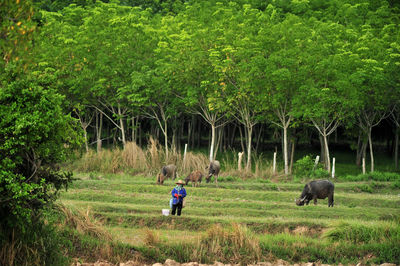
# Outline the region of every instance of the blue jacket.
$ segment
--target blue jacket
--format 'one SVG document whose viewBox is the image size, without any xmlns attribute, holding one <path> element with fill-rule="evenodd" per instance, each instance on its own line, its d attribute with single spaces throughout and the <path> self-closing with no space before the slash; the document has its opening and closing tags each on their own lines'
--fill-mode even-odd
<svg viewBox="0 0 400 266">
<path fill-rule="evenodd" d="M 178 191 L 175 187 L 171 192 L 171 193 L 173 200 L 173 205 L 175 205 L 183 201 L 183 198 L 186 197 L 186 191 L 182 186 L 182 188 L 178 193 Z M 175 198 L 175 194 L 181 195 L 177 197 L 176 196 Z"/>
</svg>

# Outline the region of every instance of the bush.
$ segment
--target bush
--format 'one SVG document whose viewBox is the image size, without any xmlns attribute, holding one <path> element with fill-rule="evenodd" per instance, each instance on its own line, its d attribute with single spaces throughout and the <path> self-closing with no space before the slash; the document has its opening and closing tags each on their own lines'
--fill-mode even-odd
<svg viewBox="0 0 400 266">
<path fill-rule="evenodd" d="M 50 71 L 37 71 L 29 77 L 8 67 L 1 77 L 14 76 L 10 81 L 1 80 L 0 89 L 0 194 L 0 230 L 3 242 L 1 246 L 7 246 L 9 250 L 17 250 L 15 257 L 17 264 L 22 265 L 28 264 L 33 261 L 37 264 L 45 264 L 49 251 L 47 245 L 52 245 L 53 236 L 40 218 L 43 208 L 53 203 L 57 196 L 60 189 L 67 188 L 72 179 L 72 173 L 60 172 L 57 164 L 65 159 L 68 153 L 67 147 L 73 148 L 78 142 L 78 138 L 75 121 L 71 116 L 64 113 L 63 106 L 64 98 L 48 85 L 52 79 Z M 47 263 L 53 265 L 58 263 Z"/>
<path fill-rule="evenodd" d="M 362 192 L 373 193 L 373 189 L 370 185 L 366 184 L 362 184 L 364 185 L 360 185 L 356 187 L 362 191 Z"/>
<path fill-rule="evenodd" d="M 310 155 L 307 155 L 302 158 L 296 161 L 294 165 L 294 174 L 299 177 L 311 176 L 311 172 L 314 166 L 314 162 L 311 157 Z"/>
<path fill-rule="evenodd" d="M 310 178 L 324 178 L 329 177 L 329 172 L 326 171 L 320 163 L 316 167 L 314 161 L 311 157 L 310 155 L 307 155 L 302 158 L 296 161 L 294 165 L 294 174 L 296 178 L 305 178 L 303 177 Z"/>
<path fill-rule="evenodd" d="M 340 179 L 348 181 L 356 181 L 354 182 L 363 181 L 389 181 L 400 181 L 400 174 L 388 172 L 372 172 L 374 173 L 362 174 L 356 176 L 352 175 L 348 175 L 340 178 Z"/>
<path fill-rule="evenodd" d="M 392 188 L 396 189 L 400 189 L 400 179 L 396 181 L 392 184 Z"/>
</svg>

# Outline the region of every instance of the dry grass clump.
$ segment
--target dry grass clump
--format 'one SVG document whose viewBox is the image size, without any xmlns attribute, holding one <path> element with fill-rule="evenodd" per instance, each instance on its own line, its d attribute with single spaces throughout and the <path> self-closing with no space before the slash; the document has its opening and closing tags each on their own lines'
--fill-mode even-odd
<svg viewBox="0 0 400 266">
<path fill-rule="evenodd" d="M 72 170 L 83 172 L 121 173 L 124 172 L 134 175 L 139 174 L 150 176 L 154 176 L 158 173 L 164 165 L 173 164 L 177 165 L 177 172 L 185 175 L 194 170 L 199 170 L 203 172 L 208 163 L 208 159 L 206 155 L 189 152 L 186 154 L 185 161 L 183 161 L 183 155 L 173 149 L 171 149 L 167 160 L 165 150 L 154 138 L 150 137 L 147 148 L 143 149 L 133 142 L 127 142 L 123 150 L 117 147 L 111 150 L 103 149 L 99 152 L 91 150 L 83 155 L 80 159 L 71 165 Z"/>
<path fill-rule="evenodd" d="M 198 170 L 204 173 L 205 171 L 205 167 L 209 165 L 209 160 L 207 156 L 203 154 L 199 153 L 187 152 L 185 159 L 185 161 L 182 160 L 181 164 L 179 166 L 183 173 L 188 174 L 193 171 Z"/>
<path fill-rule="evenodd" d="M 164 147 L 154 138 L 150 136 L 147 147 L 143 149 L 133 142 L 127 142 L 124 148 L 103 149 L 99 152 L 91 150 L 83 155 L 81 159 L 73 163 L 72 170 L 84 172 L 121 173 L 125 172 L 134 175 L 139 174 L 147 176 L 156 176 L 164 165 L 173 164 L 177 166 L 177 174 L 183 178 L 193 171 L 197 170 L 201 171 L 205 175 L 207 170 L 205 169 L 209 164 L 209 160 L 207 155 L 201 153 L 187 152 L 186 157 L 175 149 L 171 149 L 167 159 Z M 267 160 L 260 155 L 254 155 L 252 159 L 252 170 L 245 170 L 246 161 L 244 157 L 239 171 L 238 166 L 238 156 L 235 152 L 232 159 L 231 153 L 225 155 L 221 160 L 223 167 L 220 176 L 235 176 L 243 179 L 256 178 L 272 178 L 282 176 L 282 169 L 273 174 L 273 169 L 272 162 Z"/>
<path fill-rule="evenodd" d="M 213 225 L 200 240 L 197 248 L 195 248 L 191 259 L 195 261 L 201 261 L 205 256 L 212 260 L 217 260 L 226 263 L 236 263 L 239 261 L 246 264 L 259 262 L 260 260 L 262 252 L 258 240 L 246 227 L 239 224 L 233 223 L 231 229 L 225 229 L 219 224 Z M 209 257 L 213 255 L 213 259 Z"/>
<path fill-rule="evenodd" d="M 57 207 L 62 214 L 63 214 L 65 218 L 63 226 L 67 225 L 75 229 L 79 232 L 83 234 L 87 234 L 97 238 L 109 241 L 113 240 L 111 234 L 104 229 L 101 222 L 95 219 L 91 213 L 89 206 L 85 212 L 79 210 L 75 212 L 72 211 L 68 208 L 62 205 L 57 205 Z"/>
<path fill-rule="evenodd" d="M 122 163 L 122 152 L 118 147 L 113 150 L 102 149 L 102 151 L 98 152 L 91 150 L 83 155 L 81 159 L 75 162 L 71 167 L 75 170 L 82 172 L 95 172 L 95 171 L 107 173 L 117 173 L 121 169 Z"/>
<path fill-rule="evenodd" d="M 160 237 L 158 233 L 156 233 L 148 228 L 144 228 L 146 229 L 143 229 L 144 233 L 144 239 L 143 241 L 146 246 L 151 247 L 157 246 L 160 242 Z"/>
<path fill-rule="evenodd" d="M 128 167 L 137 171 L 140 172 L 147 171 L 145 170 L 149 168 L 147 161 L 146 154 L 136 143 L 132 142 L 128 142 L 125 146 L 121 153 L 122 159 L 123 167 Z"/>
</svg>

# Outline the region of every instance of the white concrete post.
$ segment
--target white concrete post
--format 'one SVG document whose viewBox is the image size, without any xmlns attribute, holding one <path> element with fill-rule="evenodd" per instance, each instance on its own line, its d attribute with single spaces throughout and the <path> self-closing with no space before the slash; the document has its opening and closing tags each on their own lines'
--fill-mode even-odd
<svg viewBox="0 0 400 266">
<path fill-rule="evenodd" d="M 273 175 L 277 174 L 276 173 L 276 160 L 277 152 L 274 152 L 273 159 Z"/>
<path fill-rule="evenodd" d="M 186 167 L 186 161 L 187 147 L 188 144 L 185 144 L 184 152 L 183 163 L 183 168 L 185 171 Z"/>
<path fill-rule="evenodd" d="M 332 178 L 335 178 L 335 157 L 333 157 L 332 168 Z"/>
<path fill-rule="evenodd" d="M 365 166 L 365 157 L 363 157 L 362 160 L 362 174 L 365 174 L 366 173 Z"/>
<path fill-rule="evenodd" d="M 242 161 L 243 152 L 239 152 L 238 155 L 238 170 L 241 171 L 241 167 Z"/>
<path fill-rule="evenodd" d="M 319 161 L 320 156 L 318 155 L 317 154 L 314 165 L 314 170 L 317 166 Z"/>
</svg>

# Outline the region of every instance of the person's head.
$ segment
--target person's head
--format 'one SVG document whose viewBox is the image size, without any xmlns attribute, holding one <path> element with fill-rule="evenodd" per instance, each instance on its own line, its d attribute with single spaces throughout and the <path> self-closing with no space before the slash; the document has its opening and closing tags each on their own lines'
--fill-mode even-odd
<svg viewBox="0 0 400 266">
<path fill-rule="evenodd" d="M 183 187 L 184 183 L 182 180 L 178 180 L 176 183 L 177 185 Z"/>
</svg>

